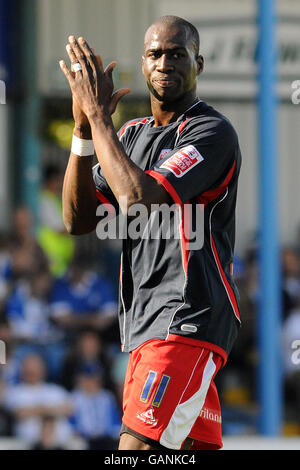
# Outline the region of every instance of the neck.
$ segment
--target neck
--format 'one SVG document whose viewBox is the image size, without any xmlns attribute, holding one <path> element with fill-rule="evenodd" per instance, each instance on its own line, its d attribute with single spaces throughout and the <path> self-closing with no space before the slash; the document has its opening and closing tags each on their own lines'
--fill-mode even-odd
<svg viewBox="0 0 300 470">
<path fill-rule="evenodd" d="M 193 94 L 187 94 L 179 100 L 174 102 L 167 102 L 161 101 L 151 94 L 151 106 L 152 112 L 154 119 L 154 127 L 160 126 L 164 126 L 171 123 L 176 121 L 180 115 L 181 115 L 190 107 L 197 101 L 196 95 L 193 91 Z"/>
</svg>

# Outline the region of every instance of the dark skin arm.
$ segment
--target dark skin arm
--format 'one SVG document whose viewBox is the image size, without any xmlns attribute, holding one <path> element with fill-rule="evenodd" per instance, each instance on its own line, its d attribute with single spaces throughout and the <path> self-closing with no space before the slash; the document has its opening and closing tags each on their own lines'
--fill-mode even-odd
<svg viewBox="0 0 300 470">
<path fill-rule="evenodd" d="M 96 195 L 96 190 L 92 175 L 92 168 L 93 160 L 89 157 L 79 157 L 71 152 L 64 179 L 62 198 L 63 206 L 63 219 L 68 233 L 75 235 L 80 235 L 88 233 L 95 229 L 98 221 L 96 215 L 96 211 L 98 203 Z"/>
<path fill-rule="evenodd" d="M 111 73 L 106 73 L 100 60 L 97 59 L 92 50 L 83 38 L 79 38 L 78 42 L 71 36 L 70 43 L 72 50 L 83 69 L 74 75 L 62 60 L 60 64 L 61 68 L 69 82 L 73 97 L 89 122 L 98 160 L 107 181 L 119 204 L 123 214 L 127 214 L 130 207 L 136 203 L 142 203 L 149 209 L 151 204 L 172 203 L 171 198 L 165 189 L 158 182 L 148 175 L 129 159 L 120 143 L 112 122 L 110 108 L 113 95 L 113 85 Z M 95 211 L 93 217 L 90 209 L 89 214 L 95 224 Z M 89 198 L 92 192 L 87 192 Z M 78 201 L 73 201 L 75 207 Z M 92 190 L 89 182 L 88 189 Z M 80 194 L 76 190 L 79 199 Z"/>
<path fill-rule="evenodd" d="M 100 161 L 102 170 L 110 187 L 114 194 L 120 206 L 122 213 L 126 215 L 130 207 L 135 203 L 144 204 L 149 210 L 152 203 L 170 203 L 171 199 L 169 195 L 163 187 L 155 180 L 138 167 L 134 162 L 128 158 L 123 149 L 116 134 L 110 117 L 106 116 L 102 114 L 96 115 L 90 120 L 93 138 L 97 155 L 101 153 Z"/>
<path fill-rule="evenodd" d="M 98 201 L 96 195 L 96 190 L 92 175 L 93 156 L 81 157 L 71 152 L 64 178 L 62 195 L 63 207 L 63 219 L 68 233 L 75 235 L 80 235 L 92 232 L 96 227 L 99 217 L 96 216 L 96 210 L 98 205 Z M 74 135 L 82 139 L 88 140 L 92 139 L 92 134 L 89 122 L 86 115 L 82 111 L 73 95 L 73 115 L 75 124 L 74 129 Z M 113 114 L 120 99 L 131 90 L 122 88 L 112 95 L 109 108 L 109 113 Z M 77 59 L 69 43 L 66 47 L 70 60 L 71 64 L 77 63 Z M 110 77 L 117 62 L 112 62 L 106 69 L 104 73 Z M 100 56 L 95 56 L 97 61 L 101 62 Z M 70 73 L 75 79 L 75 72 Z"/>
</svg>

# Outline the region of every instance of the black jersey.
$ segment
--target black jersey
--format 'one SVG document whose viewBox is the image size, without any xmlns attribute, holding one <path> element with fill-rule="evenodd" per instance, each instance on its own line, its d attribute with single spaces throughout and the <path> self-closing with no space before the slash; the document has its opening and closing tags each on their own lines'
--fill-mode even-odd
<svg viewBox="0 0 300 470">
<path fill-rule="evenodd" d="M 158 180 L 173 198 L 176 210 L 170 211 L 168 236 L 129 237 L 123 241 L 121 260 L 119 311 L 121 342 L 125 351 L 131 351 L 150 339 L 166 339 L 171 335 L 193 339 L 217 351 L 226 358 L 238 333 L 240 318 L 238 303 L 238 293 L 232 277 L 233 254 L 235 239 L 235 212 L 238 180 L 241 158 L 237 135 L 229 120 L 203 101 L 198 101 L 175 122 L 165 126 L 153 127 L 154 117 L 147 117 L 130 121 L 119 130 L 119 137 L 127 155 L 150 176 Z M 117 202 L 107 184 L 100 168 L 97 164 L 93 171 L 94 179 L 100 201 L 108 201 L 117 208 Z M 164 218 L 158 211 L 154 211 L 157 215 L 158 225 L 161 230 Z M 198 236 L 199 241 L 194 243 L 189 235 Z M 202 228 L 197 223 L 197 216 L 202 218 Z M 184 230 L 188 225 L 189 231 Z"/>
</svg>

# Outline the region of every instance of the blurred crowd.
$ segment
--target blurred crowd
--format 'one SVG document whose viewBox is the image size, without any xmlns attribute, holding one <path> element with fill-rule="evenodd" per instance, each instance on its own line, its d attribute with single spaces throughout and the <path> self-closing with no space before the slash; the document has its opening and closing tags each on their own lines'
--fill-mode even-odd
<svg viewBox="0 0 300 470">
<path fill-rule="evenodd" d="M 101 257 L 90 256 L 77 243 L 78 239 L 67 234 L 63 226 L 61 208 L 61 195 L 62 175 L 58 168 L 51 165 L 46 168 L 40 199 L 40 212 L 37 222 L 27 207 L 19 207 L 15 209 L 12 227 L 8 233 L 0 233 L 0 339 L 2 343 L 0 362 L 0 436 L 10 436 L 18 438 L 31 449 L 65 449 L 75 439 L 86 449 L 115 449 L 118 441 L 121 422 L 121 394 L 128 357 L 120 351 L 119 330 L 117 316 L 117 281 L 106 274 Z"/>
<path fill-rule="evenodd" d="M 27 207 L 16 207 L 10 233 L 0 233 L 0 340 L 5 346 L 5 358 L 0 357 L 0 436 L 19 438 L 31 449 L 66 449 L 75 440 L 86 449 L 116 449 L 121 422 L 122 391 L 128 356 L 120 351 L 117 305 L 118 272 L 114 272 L 115 279 L 108 273 L 114 254 L 105 249 L 107 258 L 89 256 L 77 246 L 77 238 L 66 234 L 61 217 L 61 195 L 62 175 L 57 167 L 46 167 L 40 199 L 40 214 L 36 222 Z M 257 414 L 256 372 L 259 359 L 256 338 L 256 319 L 259 290 L 258 277 L 257 246 L 253 243 L 242 257 L 236 257 L 234 275 L 240 294 L 241 315 L 243 325 L 226 367 L 217 377 L 223 411 L 223 429 L 225 434 L 255 431 Z M 282 361 L 284 385 L 285 422 L 290 423 L 295 433 L 300 432 L 300 355 L 293 348 L 297 343 L 300 352 L 300 233 L 293 246 L 282 247 Z"/>
<path fill-rule="evenodd" d="M 242 325 L 236 342 L 231 353 L 226 367 L 218 374 L 217 379 L 223 405 L 223 431 L 228 434 L 255 433 L 259 431 L 259 382 L 258 371 L 260 356 L 258 345 L 259 323 L 258 319 L 259 311 L 259 297 L 261 293 L 261 288 L 259 284 L 258 237 L 254 235 L 243 257 L 235 256 L 234 273 L 235 282 L 239 291 Z M 287 436 L 300 435 L 300 227 L 292 244 L 282 246 L 280 251 L 281 259 L 281 290 L 280 294 L 281 304 L 281 327 L 279 332 L 280 344 L 280 352 L 273 351 L 279 357 L 278 366 L 282 379 L 282 409 L 283 415 L 282 434 Z"/>
</svg>

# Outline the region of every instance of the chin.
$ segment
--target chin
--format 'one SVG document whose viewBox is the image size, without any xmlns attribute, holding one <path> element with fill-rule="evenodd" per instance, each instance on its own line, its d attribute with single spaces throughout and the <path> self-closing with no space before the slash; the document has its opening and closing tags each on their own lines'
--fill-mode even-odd
<svg viewBox="0 0 300 470">
<path fill-rule="evenodd" d="M 165 103 L 169 103 L 176 102 L 181 96 L 179 93 L 174 90 L 170 90 L 166 89 L 162 91 L 162 90 L 157 91 L 159 90 L 152 89 L 151 91 L 152 93 L 155 97 L 158 100 Z"/>
<path fill-rule="evenodd" d="M 150 92 L 158 101 L 163 102 L 173 102 L 179 99 L 180 98 L 180 94 L 177 89 L 158 88 L 158 89 L 153 86 L 149 83 L 147 83 L 148 88 Z"/>
</svg>

